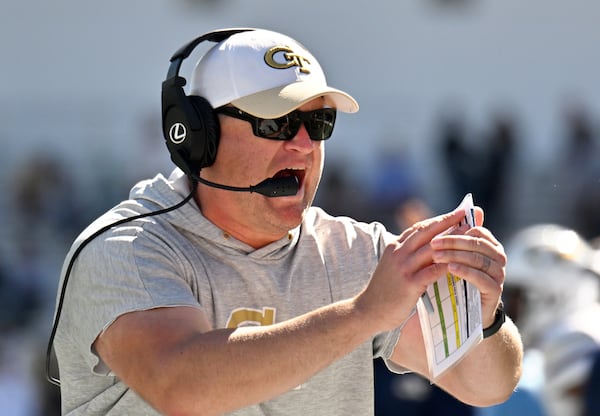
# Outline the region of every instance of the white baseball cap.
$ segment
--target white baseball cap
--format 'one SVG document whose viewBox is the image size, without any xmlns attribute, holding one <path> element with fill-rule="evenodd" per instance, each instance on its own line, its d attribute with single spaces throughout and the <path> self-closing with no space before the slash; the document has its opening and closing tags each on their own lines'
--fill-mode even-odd
<svg viewBox="0 0 600 416">
<path fill-rule="evenodd" d="M 328 104 L 340 111 L 350 113 L 357 112 L 359 107 L 355 99 L 345 92 L 328 86 L 323 70 L 314 56 L 301 44 L 290 37 L 268 30 L 256 29 L 235 34 L 212 47 L 196 64 L 191 80 L 190 95 L 202 96 L 215 108 L 229 104 L 257 117 L 266 118 L 274 118 L 281 117 L 315 98 L 323 96 Z"/>
</svg>

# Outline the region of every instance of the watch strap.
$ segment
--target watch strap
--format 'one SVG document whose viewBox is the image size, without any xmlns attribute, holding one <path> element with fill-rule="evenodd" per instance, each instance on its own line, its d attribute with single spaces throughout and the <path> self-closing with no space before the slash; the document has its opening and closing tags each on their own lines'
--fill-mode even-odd
<svg viewBox="0 0 600 416">
<path fill-rule="evenodd" d="M 501 328 L 505 321 L 506 317 L 503 306 L 502 301 L 498 307 L 495 314 L 494 322 L 488 327 L 483 329 L 483 339 L 487 338 L 495 334 Z"/>
</svg>

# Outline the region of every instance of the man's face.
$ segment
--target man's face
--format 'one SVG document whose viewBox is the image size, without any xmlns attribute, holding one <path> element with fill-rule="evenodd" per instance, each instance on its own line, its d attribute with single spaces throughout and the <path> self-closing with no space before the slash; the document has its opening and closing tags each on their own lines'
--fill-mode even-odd
<svg viewBox="0 0 600 416">
<path fill-rule="evenodd" d="M 201 177 L 222 184 L 241 187 L 255 185 L 268 178 L 284 175 L 294 175 L 298 178 L 300 186 L 296 195 L 270 198 L 257 193 L 224 191 L 199 185 L 198 194 L 202 212 L 211 221 L 233 236 L 255 247 L 259 247 L 281 238 L 291 229 L 300 224 L 305 211 L 312 203 L 322 174 L 324 155 L 324 145 L 322 141 L 312 141 L 303 125 L 294 138 L 288 141 L 270 140 L 254 136 L 251 124 L 246 121 L 220 114 L 221 136 L 216 160 L 213 165 L 202 170 Z M 322 108 L 326 102 L 320 97 L 300 107 L 301 112 Z"/>
</svg>

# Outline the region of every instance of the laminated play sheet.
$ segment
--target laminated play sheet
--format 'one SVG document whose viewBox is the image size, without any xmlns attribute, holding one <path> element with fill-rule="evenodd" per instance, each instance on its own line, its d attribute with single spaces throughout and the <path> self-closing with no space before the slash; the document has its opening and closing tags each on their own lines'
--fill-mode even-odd
<svg viewBox="0 0 600 416">
<path fill-rule="evenodd" d="M 453 274 L 448 273 L 429 286 L 416 305 L 424 338 L 429 367 L 430 377 L 434 380 L 445 371 L 451 367 L 467 354 L 470 350 L 482 340 L 482 332 L 481 299 L 479 290 L 468 282 Z M 458 207 L 464 209 L 465 215 L 462 225 L 466 224 L 471 227 L 475 226 L 472 194 L 467 194 Z"/>
</svg>

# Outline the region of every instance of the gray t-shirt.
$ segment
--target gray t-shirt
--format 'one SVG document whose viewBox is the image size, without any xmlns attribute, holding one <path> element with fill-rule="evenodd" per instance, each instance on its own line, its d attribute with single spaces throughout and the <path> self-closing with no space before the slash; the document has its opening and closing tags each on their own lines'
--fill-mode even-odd
<svg viewBox="0 0 600 416">
<path fill-rule="evenodd" d="M 70 276 L 54 345 L 59 364 L 63 415 L 154 415 L 159 414 L 109 370 L 92 348 L 92 344 L 101 332 L 123 313 L 162 307 L 188 306 L 202 309 L 215 328 L 236 327 L 242 325 L 265 325 L 286 320 L 339 300 L 354 296 L 364 287 L 375 268 L 389 235 L 379 223 L 365 224 L 343 217 L 333 217 L 316 207 L 309 208 L 302 224 L 280 240 L 256 250 L 230 236 L 203 217 L 193 201 L 174 211 L 129 222 L 109 230 L 92 240 L 79 254 Z M 397 330 L 379 335 L 315 375 L 299 387 L 266 402 L 231 413 L 237 416 L 280 415 L 367 415 L 373 413 L 373 357 L 389 358 L 400 334 Z M 93 232 L 119 219 L 175 205 L 189 193 L 187 180 L 177 168 L 168 180 L 161 175 L 139 183 L 131 190 L 130 199 L 119 204 L 93 223 L 78 237 L 66 259 L 63 273 L 74 250 Z"/>
</svg>

